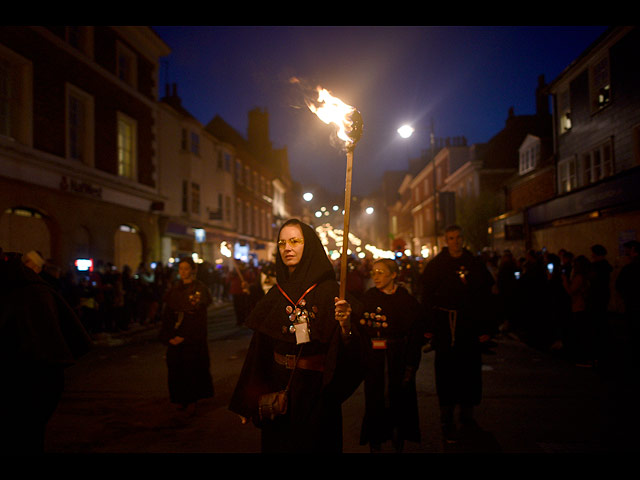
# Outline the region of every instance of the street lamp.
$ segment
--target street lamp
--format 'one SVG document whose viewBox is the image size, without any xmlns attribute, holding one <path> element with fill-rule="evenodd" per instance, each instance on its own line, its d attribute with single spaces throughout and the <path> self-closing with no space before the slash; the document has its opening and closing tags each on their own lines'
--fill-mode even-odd
<svg viewBox="0 0 640 480">
<path fill-rule="evenodd" d="M 303 194 L 303 199 L 308 202 L 310 202 L 313 198 L 313 194 L 311 192 L 307 192 Z"/>
<path fill-rule="evenodd" d="M 434 228 L 434 248 L 437 249 L 438 241 L 437 202 L 437 190 L 436 177 L 435 154 L 434 150 L 435 146 L 434 127 L 433 120 L 431 120 L 430 131 L 430 154 L 432 166 L 433 186 L 433 206 Z M 405 139 L 409 138 L 415 131 L 415 128 L 409 125 L 403 125 L 397 129 L 398 134 Z"/>
<path fill-rule="evenodd" d="M 397 129 L 398 134 L 404 139 L 408 138 L 414 133 L 415 129 L 409 125 L 403 125 Z"/>
</svg>

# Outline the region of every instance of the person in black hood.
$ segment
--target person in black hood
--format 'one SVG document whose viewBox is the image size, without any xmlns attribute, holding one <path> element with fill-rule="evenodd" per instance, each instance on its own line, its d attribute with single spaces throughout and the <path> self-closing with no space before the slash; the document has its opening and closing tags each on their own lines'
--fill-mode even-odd
<svg viewBox="0 0 640 480">
<path fill-rule="evenodd" d="M 38 454 L 44 452 L 44 438 L 46 426 L 56 408 L 64 387 L 64 369 L 90 350 L 91 339 L 71 308 L 57 292 L 37 274 L 22 263 L 19 254 L 5 253 L 0 250 L 0 365 L 3 393 L 0 397 L 0 451 L 4 454 Z"/>
<path fill-rule="evenodd" d="M 423 292 L 422 298 L 427 325 L 427 336 L 431 336 L 435 355 L 434 364 L 436 387 L 441 414 L 443 438 L 447 443 L 455 443 L 458 437 L 457 427 L 454 421 L 454 409 L 460 407 L 460 420 L 464 430 L 475 427 L 472 408 L 480 403 L 482 392 L 481 365 L 482 343 L 486 344 L 495 330 L 494 319 L 490 308 L 491 288 L 494 280 L 485 265 L 463 246 L 463 238 L 460 226 L 452 225 L 445 230 L 446 247 L 426 265 L 421 278 Z"/>
<path fill-rule="evenodd" d="M 230 410 L 238 414 L 245 423 L 249 418 L 261 431 L 261 451 L 286 453 L 299 452 L 342 452 L 342 404 L 356 389 L 363 379 L 362 345 L 356 329 L 351 330 L 351 312 L 356 316 L 361 308 L 354 299 L 338 299 L 339 289 L 332 266 L 318 237 L 311 227 L 294 218 L 284 223 L 279 232 L 276 259 L 276 283 L 256 305 L 245 324 L 254 331 L 247 356 L 229 406 Z M 283 414 L 267 418 L 260 415 L 259 403 L 262 395 L 287 389 L 287 408 Z"/>
</svg>

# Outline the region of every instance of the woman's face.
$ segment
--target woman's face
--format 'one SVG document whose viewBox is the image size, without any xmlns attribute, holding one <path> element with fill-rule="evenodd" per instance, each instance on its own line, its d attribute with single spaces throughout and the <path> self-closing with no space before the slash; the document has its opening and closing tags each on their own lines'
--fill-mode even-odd
<svg viewBox="0 0 640 480">
<path fill-rule="evenodd" d="M 304 249 L 304 237 L 301 228 L 297 225 L 288 225 L 282 228 L 278 241 L 278 249 L 284 264 L 288 267 L 290 272 L 292 272 L 301 260 Z"/>
<path fill-rule="evenodd" d="M 387 266 L 384 262 L 379 262 L 374 264 L 371 272 L 371 276 L 373 280 L 375 287 L 383 291 L 392 287 L 393 287 L 394 281 L 396 274 L 391 272 Z"/>
<path fill-rule="evenodd" d="M 183 282 L 187 283 L 192 280 L 193 270 L 190 264 L 186 262 L 181 262 L 178 267 L 178 271 L 179 275 Z"/>
</svg>

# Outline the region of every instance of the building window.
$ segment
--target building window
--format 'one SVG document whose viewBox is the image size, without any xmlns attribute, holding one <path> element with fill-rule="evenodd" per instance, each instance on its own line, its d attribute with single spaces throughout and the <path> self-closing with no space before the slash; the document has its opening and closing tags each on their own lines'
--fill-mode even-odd
<svg viewBox="0 0 640 480">
<path fill-rule="evenodd" d="M 633 150 L 634 164 L 636 165 L 640 164 L 640 126 L 634 126 L 632 129 L 632 140 Z"/>
<path fill-rule="evenodd" d="M 191 185 L 191 212 L 195 214 L 200 214 L 200 187 L 198 183 L 192 182 Z"/>
<path fill-rule="evenodd" d="M 570 131 L 572 126 L 571 119 L 570 94 L 569 89 L 567 88 L 560 91 L 557 97 L 557 103 L 559 123 L 558 126 L 560 134 Z"/>
<path fill-rule="evenodd" d="M 117 143 L 118 155 L 118 175 L 137 181 L 137 126 L 135 120 L 121 113 L 118 113 Z"/>
<path fill-rule="evenodd" d="M 195 132 L 191 132 L 191 136 L 190 149 L 192 154 L 199 155 L 200 153 L 200 139 L 199 135 Z"/>
<path fill-rule="evenodd" d="M 582 180 L 581 185 L 585 185 L 596 182 L 613 174 L 613 154 L 612 141 L 610 140 L 587 152 L 582 155 Z"/>
<path fill-rule="evenodd" d="M 93 46 L 93 27 L 89 26 L 65 26 L 65 31 L 66 41 L 72 46 L 86 55 L 92 56 Z"/>
<path fill-rule="evenodd" d="M 66 130 L 67 134 L 67 157 L 93 167 L 94 135 L 94 101 L 92 96 L 82 91 L 71 85 L 67 85 L 66 91 L 67 101 L 67 126 Z"/>
<path fill-rule="evenodd" d="M 188 147 L 188 145 L 187 130 L 183 128 L 181 132 L 181 145 L 180 147 L 181 151 L 186 152 Z"/>
<path fill-rule="evenodd" d="M 571 191 L 578 187 L 578 176 L 577 159 L 574 157 L 558 162 L 558 193 L 566 193 Z"/>
<path fill-rule="evenodd" d="M 117 54 L 116 74 L 118 78 L 134 88 L 137 86 L 137 58 L 134 52 L 122 44 L 118 42 L 116 56 Z"/>
<path fill-rule="evenodd" d="M 522 175 L 535 169 L 539 162 L 540 150 L 540 143 L 538 139 L 532 139 L 532 140 L 525 142 L 520 150 L 519 163 L 519 174 Z"/>
<path fill-rule="evenodd" d="M 230 221 L 231 219 L 231 198 L 227 195 L 225 196 L 224 217 L 223 221 Z"/>
<path fill-rule="evenodd" d="M 182 213 L 187 213 L 188 211 L 188 183 L 185 179 L 182 182 L 182 196 L 181 209 Z"/>
<path fill-rule="evenodd" d="M 252 188 L 251 175 L 250 167 L 245 165 L 244 170 L 244 177 L 243 182 L 247 189 L 251 190 Z"/>
<path fill-rule="evenodd" d="M 0 45 L 0 135 L 7 136 L 25 145 L 32 145 L 32 128 L 33 96 L 32 65 L 29 61 Z"/>
<path fill-rule="evenodd" d="M 8 62 L 4 61 L 0 58 L 0 135 L 9 136 L 10 132 L 11 103 L 10 70 Z"/>
<path fill-rule="evenodd" d="M 240 185 L 243 183 L 243 173 L 242 164 L 240 160 L 236 160 L 235 167 L 235 173 L 236 183 Z"/>
<path fill-rule="evenodd" d="M 590 82 L 590 89 L 591 107 L 592 113 L 596 112 L 605 107 L 611 102 L 611 89 L 609 71 L 609 60 L 608 56 L 606 56 L 592 65 L 591 65 L 589 70 Z"/>
</svg>

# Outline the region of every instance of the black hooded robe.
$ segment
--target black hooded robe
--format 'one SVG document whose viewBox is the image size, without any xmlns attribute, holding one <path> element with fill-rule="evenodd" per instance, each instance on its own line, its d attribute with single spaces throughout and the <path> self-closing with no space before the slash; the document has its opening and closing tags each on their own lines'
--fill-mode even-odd
<svg viewBox="0 0 640 480">
<path fill-rule="evenodd" d="M 171 403 L 186 405 L 194 403 L 198 400 L 214 397 L 214 387 L 210 371 L 210 358 L 207 337 L 207 307 L 213 301 L 207 286 L 199 280 L 195 280 L 190 283 L 177 282 L 166 294 L 162 328 L 160 334 L 161 341 L 167 346 L 166 361 L 168 372 L 168 385 Z M 169 340 L 176 336 L 184 338 L 182 343 L 175 345 L 170 344 Z"/>
<path fill-rule="evenodd" d="M 293 274 L 289 273 L 278 252 L 276 256 L 276 274 L 278 285 L 272 287 L 258 303 L 247 319 L 246 325 L 254 331 L 247 356 L 229 406 L 230 410 L 252 421 L 261 431 L 261 448 L 263 453 L 342 452 L 342 404 L 355 390 L 362 380 L 361 345 L 355 327 L 348 341 L 343 341 L 338 323 L 335 319 L 334 298 L 340 295 L 332 266 L 317 235 L 309 226 L 300 223 L 305 243 L 302 257 Z M 258 399 L 260 395 L 284 389 L 290 379 L 292 371 L 274 361 L 274 352 L 284 355 L 297 355 L 302 347 L 301 358 L 324 354 L 323 371 L 296 368 L 291 381 L 286 415 L 261 421 L 258 416 Z M 279 291 L 278 284 L 295 303 L 311 286 L 315 285 L 305 296 L 305 309 L 314 316 L 309 321 L 311 342 L 297 344 L 295 334 L 290 332 L 289 314 L 286 309 L 292 303 Z M 355 312 L 358 307 L 350 300 Z"/>
<path fill-rule="evenodd" d="M 482 390 L 481 371 L 481 347 L 479 339 L 480 335 L 494 333 L 493 314 L 490 306 L 491 290 L 493 279 L 485 266 L 472 253 L 465 249 L 460 257 L 452 257 L 445 246 L 442 251 L 426 265 L 421 277 L 422 287 L 422 299 L 427 317 L 427 330 L 433 334 L 432 344 L 436 353 L 434 362 L 437 394 L 441 406 L 451 406 L 459 404 L 465 406 L 474 406 L 480 403 Z M 451 325 L 452 315 L 449 311 L 456 311 L 455 326 L 452 333 Z"/>
<path fill-rule="evenodd" d="M 398 439 L 420 442 L 421 437 L 420 433 L 415 373 L 419 366 L 422 354 L 421 349 L 425 342 L 424 334 L 425 328 L 420 306 L 415 298 L 401 285 L 393 294 L 387 294 L 374 287 L 366 292 L 363 299 L 363 307 L 365 314 L 357 325 L 365 342 L 365 347 L 367 366 L 365 376 L 365 413 L 361 430 L 360 444 L 380 444 L 392 438 L 396 429 Z M 373 340 L 383 337 L 386 341 L 386 349 L 374 348 Z M 404 381 L 408 368 L 413 373 L 408 380 Z M 371 318 L 372 315 L 385 316 L 380 318 Z"/>
</svg>

